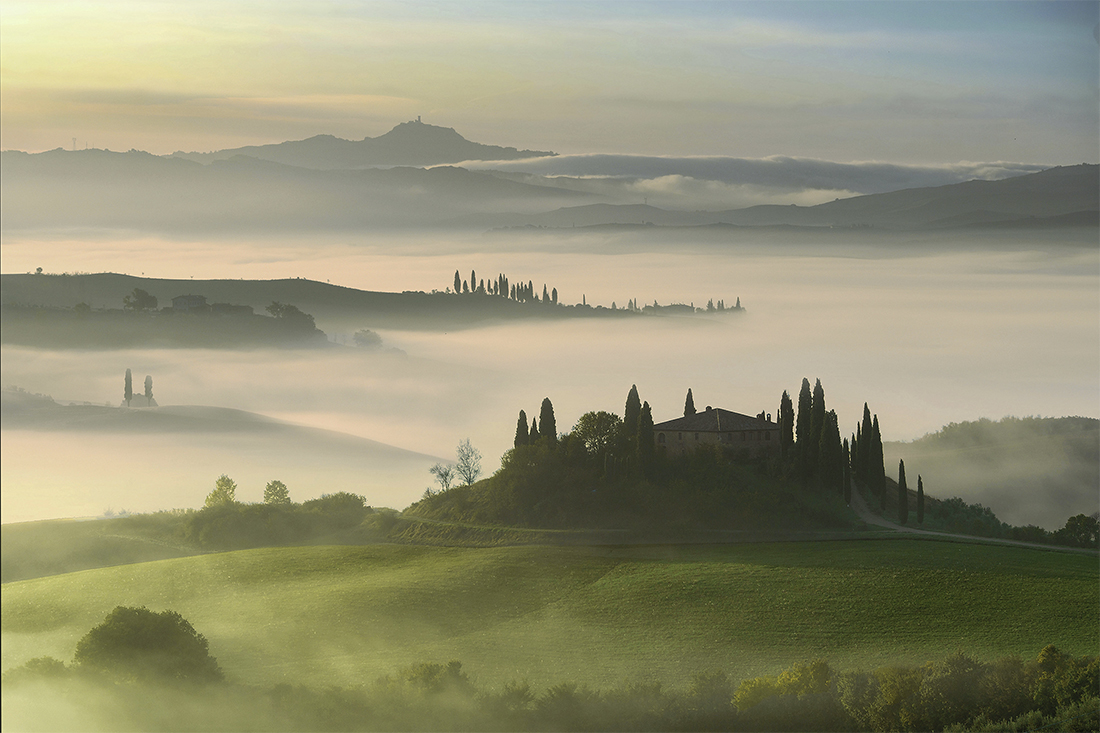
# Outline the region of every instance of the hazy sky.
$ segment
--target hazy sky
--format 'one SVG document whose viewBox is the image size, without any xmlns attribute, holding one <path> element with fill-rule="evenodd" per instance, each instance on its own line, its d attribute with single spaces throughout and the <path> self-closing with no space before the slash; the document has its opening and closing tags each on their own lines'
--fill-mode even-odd
<svg viewBox="0 0 1100 733">
<path fill-rule="evenodd" d="M 481 142 L 577 153 L 817 157 L 841 162 L 874 160 L 929 164 L 981 161 L 1069 164 L 1100 160 L 1097 2 L 667 2 L 256 2 L 247 0 L 82 2 L 6 0 L 0 7 L 0 147 L 36 151 L 71 145 L 168 153 L 177 150 L 207 150 L 331 134 L 351 139 L 376 136 L 417 115 Z"/>
</svg>

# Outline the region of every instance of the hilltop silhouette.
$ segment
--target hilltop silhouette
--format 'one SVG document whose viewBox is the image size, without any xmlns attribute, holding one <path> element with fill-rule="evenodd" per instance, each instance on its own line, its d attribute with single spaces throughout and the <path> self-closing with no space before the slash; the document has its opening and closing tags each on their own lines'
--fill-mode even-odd
<svg viewBox="0 0 1100 733">
<path fill-rule="evenodd" d="M 303 140 L 222 150 L 206 153 L 176 151 L 172 156 L 202 163 L 229 159 L 239 155 L 295 166 L 323 170 L 352 169 L 373 166 L 423 166 L 458 163 L 469 160 L 509 160 L 556 155 L 551 151 L 519 150 L 515 148 L 481 144 L 467 140 L 453 129 L 420 122 L 419 119 L 395 125 L 392 130 L 378 137 L 355 141 L 338 138 L 331 135 L 319 135 Z"/>
</svg>

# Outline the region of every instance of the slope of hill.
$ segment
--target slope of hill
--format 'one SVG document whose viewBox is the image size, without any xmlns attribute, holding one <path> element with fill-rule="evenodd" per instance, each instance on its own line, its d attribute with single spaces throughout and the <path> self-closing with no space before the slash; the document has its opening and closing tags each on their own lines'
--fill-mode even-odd
<svg viewBox="0 0 1100 733">
<path fill-rule="evenodd" d="M 299 425 L 240 410 L 191 405 L 142 407 L 140 380 L 132 409 L 86 404 L 60 405 L 49 398 L 4 389 L 2 399 L 4 460 L 1 466 L 4 490 L 1 497 L 5 522 L 64 516 L 96 516 L 108 509 L 150 512 L 165 508 L 200 506 L 219 474 L 229 474 L 238 484 L 238 500 L 260 502 L 266 482 L 277 479 L 286 483 L 295 502 L 340 490 L 364 495 L 371 505 L 404 506 L 428 478 L 427 468 L 442 459 L 362 437 Z"/>
<path fill-rule="evenodd" d="M 328 135 L 319 135 L 303 140 L 222 150 L 208 153 L 176 152 L 172 157 L 203 163 L 228 159 L 240 155 L 283 164 L 321 170 L 362 168 L 373 166 L 423 166 L 458 163 L 466 160 L 488 161 L 553 156 L 551 151 L 519 150 L 515 148 L 480 144 L 467 140 L 453 129 L 423 123 L 417 120 L 399 124 L 382 136 L 355 141 L 347 140 Z"/>
<path fill-rule="evenodd" d="M 207 280 L 160 279 L 105 273 L 83 275 L 0 274 L 0 299 L 4 306 L 28 306 L 38 308 L 72 308 L 80 302 L 94 308 L 120 308 L 125 297 L 138 287 L 156 297 L 161 304 L 169 305 L 172 298 L 186 294 L 204 295 L 210 303 L 221 302 L 252 306 L 259 314 L 273 301 L 290 304 L 315 317 L 321 329 L 399 328 L 448 329 L 467 327 L 493 320 L 609 317 L 614 319 L 639 317 L 638 313 L 620 309 L 563 306 L 547 307 L 532 301 L 523 303 L 506 298 L 474 294 L 455 295 L 441 292 L 388 292 L 366 291 L 304 279 L 260 280 Z M 8 336 L 0 331 L 0 339 Z"/>
<path fill-rule="evenodd" d="M 713 212 L 670 211 L 651 206 L 586 204 L 528 217 L 512 216 L 501 219 L 511 225 L 522 224 L 559 227 L 651 223 L 658 226 L 700 226 L 723 224 L 740 226 L 871 227 L 887 229 L 940 229 L 981 226 L 1100 226 L 1100 165 L 1083 165 L 1052 168 L 1041 172 L 995 181 L 973 181 L 930 188 L 908 189 L 887 193 L 851 197 L 809 207 L 768 205 Z"/>
<path fill-rule="evenodd" d="M 1038 525 L 1050 531 L 1060 528 L 1071 515 L 1100 512 L 1100 420 L 1080 417 L 1048 418 L 1010 418 L 995 422 L 985 419 L 948 425 L 938 432 L 908 443 L 890 442 L 883 444 L 888 473 L 896 473 L 899 460 L 904 460 L 910 488 L 915 487 L 915 476 L 919 473 L 923 478 L 926 491 L 938 497 L 960 496 L 968 502 L 996 506 L 998 518 L 1015 525 Z"/>
<path fill-rule="evenodd" d="M 60 149 L 35 154 L 7 150 L 0 154 L 4 174 L 0 186 L 4 203 L 0 223 L 6 230 L 63 227 L 122 228 L 177 231 L 342 229 L 369 226 L 434 226 L 472 215 L 513 211 L 537 211 L 591 199 L 587 194 L 521 183 L 454 167 L 341 170 L 315 170 L 239 155 L 205 165 L 180 158 L 160 157 L 137 151 L 119 153 L 100 150 L 67 151 Z"/>
<path fill-rule="evenodd" d="M 906 540 L 739 545 L 707 547 L 525 547 L 473 549 L 394 546 L 272 548 L 165 560 L 5 584 L 2 599 L 3 669 L 43 655 L 70 660 L 77 640 L 117 605 L 176 609 L 208 637 L 211 651 L 232 680 L 250 684 L 308 681 L 312 687 L 358 684 L 412 663 L 458 659 L 484 685 L 525 679 L 537 687 L 567 680 L 599 686 L 642 679 L 684 686 L 696 672 L 718 668 L 736 678 L 778 672 L 791 663 L 819 657 L 840 668 L 872 668 L 886 664 L 923 663 L 956 648 L 985 659 L 1015 654 L 1030 658 L 1047 643 L 1073 654 L 1095 653 L 1100 637 L 1095 623 L 1097 571 L 1095 557 L 1010 548 Z"/>
</svg>

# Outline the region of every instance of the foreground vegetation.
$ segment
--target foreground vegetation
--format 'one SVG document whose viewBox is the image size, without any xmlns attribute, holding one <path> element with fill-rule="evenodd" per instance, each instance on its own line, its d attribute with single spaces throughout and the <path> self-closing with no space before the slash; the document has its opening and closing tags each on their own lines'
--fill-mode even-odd
<svg viewBox="0 0 1100 733">
<path fill-rule="evenodd" d="M 1097 656 L 1073 657 L 1048 644 L 1031 662 L 1015 656 L 984 663 L 961 652 L 918 666 L 891 666 L 868 671 L 840 671 L 823 660 L 794 664 L 777 675 L 752 677 L 735 682 L 720 668 L 696 673 L 684 687 L 669 687 L 652 678 L 598 690 L 569 680 L 538 690 L 525 681 L 509 681 L 494 687 L 479 687 L 458 662 L 416 664 L 370 682 L 342 688 L 289 684 L 261 687 L 225 681 L 204 637 L 176 612 L 118 607 L 79 641 L 71 667 L 54 658 L 37 658 L 4 675 L 4 726 L 24 730 L 289 730 L 322 731 L 460 730 L 490 731 L 595 730 L 865 731 L 1017 730 L 1092 731 L 1100 724 L 1100 666 Z M 46 712 L 35 702 L 47 694 L 54 703 Z"/>
</svg>

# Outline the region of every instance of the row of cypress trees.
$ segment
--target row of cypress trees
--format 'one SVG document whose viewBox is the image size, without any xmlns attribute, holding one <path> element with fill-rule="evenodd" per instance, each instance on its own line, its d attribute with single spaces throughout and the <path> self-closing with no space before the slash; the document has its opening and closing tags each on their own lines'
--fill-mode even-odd
<svg viewBox="0 0 1100 733">
<path fill-rule="evenodd" d="M 647 465 L 655 453 L 652 411 L 649 403 L 641 401 L 636 385 L 632 385 L 627 396 L 621 430 L 620 447 L 627 456 L 637 457 L 643 466 Z M 514 448 L 530 445 L 554 445 L 558 440 L 555 415 L 551 401 L 547 396 L 542 402 L 538 418 L 533 418 L 529 427 L 527 423 L 527 413 L 521 409 L 518 416 L 514 440 Z"/>
<path fill-rule="evenodd" d="M 539 301 L 549 305 L 556 305 L 558 301 L 558 295 L 556 287 L 549 291 L 544 283 L 541 300 L 537 295 L 532 280 L 525 284 L 521 282 L 517 284 L 511 283 L 508 277 L 502 273 L 498 274 L 495 280 L 491 279 L 487 286 L 484 279 L 478 280 L 475 269 L 471 271 L 469 281 L 463 280 L 457 269 L 454 276 L 453 288 L 455 293 L 471 293 L 504 297 L 520 302 Z"/>
</svg>

